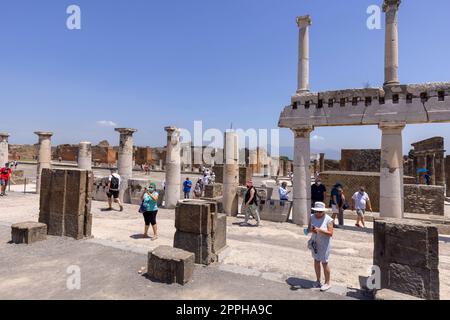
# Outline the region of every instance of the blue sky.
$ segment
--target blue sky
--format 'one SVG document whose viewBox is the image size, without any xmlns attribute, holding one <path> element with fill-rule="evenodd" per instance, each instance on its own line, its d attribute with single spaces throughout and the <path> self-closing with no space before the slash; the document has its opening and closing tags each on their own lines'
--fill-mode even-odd
<svg viewBox="0 0 450 320">
<path fill-rule="evenodd" d="M 366 28 L 367 7 L 372 4 L 381 5 L 382 0 L 157 0 L 27 0 L 0 0 L 0 106 L 3 114 L 0 129 L 11 133 L 10 143 L 36 143 L 33 131 L 41 129 L 55 131 L 54 143 L 77 143 L 83 139 L 96 143 L 104 138 L 115 144 L 119 138 L 110 125 L 99 125 L 98 121 L 110 121 L 121 127 L 137 127 L 136 143 L 140 145 L 163 145 L 166 139 L 163 127 L 170 124 L 192 130 L 194 120 L 202 120 L 204 128 L 229 129 L 231 122 L 235 128 L 276 128 L 280 112 L 296 89 L 298 30 L 295 21 L 296 15 L 311 14 L 313 18 L 311 33 L 311 89 L 315 91 L 363 86 L 367 83 L 381 87 L 383 80 L 383 63 L 384 30 L 370 30 Z M 400 46 L 400 79 L 402 83 L 450 81 L 449 0 L 417 0 L 402 2 L 399 18 Z M 381 132 L 375 127 L 349 127 L 345 128 L 319 128 L 314 132 L 313 149 L 330 151 L 342 148 L 379 148 Z M 436 135 L 450 137 L 450 124 L 408 126 L 404 134 L 405 152 L 411 142 Z M 82 14 L 82 30 L 66 29 L 66 8 L 71 4 L 80 5 Z M 292 146 L 292 132 L 282 129 L 280 145 Z"/>
</svg>

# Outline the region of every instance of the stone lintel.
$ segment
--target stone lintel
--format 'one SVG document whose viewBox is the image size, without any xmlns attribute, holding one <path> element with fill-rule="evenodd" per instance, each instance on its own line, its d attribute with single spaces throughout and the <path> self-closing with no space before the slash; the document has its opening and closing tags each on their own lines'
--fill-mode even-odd
<svg viewBox="0 0 450 320">
<path fill-rule="evenodd" d="M 127 128 L 117 128 L 114 130 L 118 132 L 122 135 L 133 135 L 136 131 L 137 133 L 137 129 Z"/>
<path fill-rule="evenodd" d="M 305 28 L 311 25 L 312 25 L 312 20 L 310 15 L 306 15 L 304 16 L 300 16 L 296 18 L 297 25 L 301 28 Z"/>
<path fill-rule="evenodd" d="M 386 12 L 390 10 L 398 10 L 400 6 L 401 2 L 401 0 L 384 0 L 383 7 L 383 12 Z"/>
</svg>

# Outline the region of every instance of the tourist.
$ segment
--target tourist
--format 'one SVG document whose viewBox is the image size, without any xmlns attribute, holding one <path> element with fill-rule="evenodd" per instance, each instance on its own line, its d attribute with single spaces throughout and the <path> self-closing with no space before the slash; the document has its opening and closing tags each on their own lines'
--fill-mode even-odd
<svg viewBox="0 0 450 320">
<path fill-rule="evenodd" d="M 337 183 L 332 190 L 331 193 L 330 205 L 332 209 L 332 218 L 334 223 L 337 216 L 338 220 L 339 226 L 344 226 L 344 211 L 349 207 L 346 203 L 345 195 L 343 191 L 342 184 L 338 183 Z M 335 223 L 334 227 L 338 227 Z"/>
<path fill-rule="evenodd" d="M 321 202 L 325 203 L 326 191 L 326 187 L 324 186 L 319 178 L 318 177 L 315 181 L 315 182 L 311 187 L 311 203 L 314 208 L 315 203 L 317 202 Z"/>
<path fill-rule="evenodd" d="M 151 237 L 152 241 L 157 240 L 158 238 L 158 232 L 156 218 L 158 212 L 158 208 L 157 204 L 159 195 L 156 189 L 156 184 L 152 182 L 149 187 L 150 188 L 145 188 L 141 198 L 142 202 L 144 221 L 145 221 L 144 238 L 151 238 L 148 234 L 149 226 L 152 225 L 153 233 L 153 237 Z"/>
<path fill-rule="evenodd" d="M 114 198 L 114 202 L 119 204 L 120 210 L 121 211 L 123 211 L 123 206 L 119 198 L 120 189 L 121 185 L 121 178 L 116 169 L 111 169 L 111 175 L 109 176 L 108 183 L 108 190 L 107 194 L 109 207 L 108 210 L 112 210 L 112 198 Z"/>
<path fill-rule="evenodd" d="M 205 172 L 202 179 L 203 187 L 210 184 L 210 178 L 207 172 Z"/>
<path fill-rule="evenodd" d="M 330 283 L 331 277 L 331 272 L 329 264 L 329 259 L 331 248 L 331 241 L 333 234 L 333 228 L 334 226 L 333 219 L 325 213 L 327 210 L 324 202 L 316 202 L 314 207 L 312 209 L 313 213 L 311 216 L 309 226 L 307 231 L 312 234 L 312 236 L 308 243 L 308 247 L 311 251 L 314 259 L 314 267 L 316 275 L 316 282 L 314 283 L 314 287 L 318 288 L 322 291 L 328 291 L 331 287 Z M 321 264 L 324 269 L 325 282 L 322 286 L 321 279 Z"/>
<path fill-rule="evenodd" d="M 283 182 L 279 188 L 279 196 L 280 200 L 285 201 L 289 201 L 289 195 L 291 191 L 288 191 L 287 188 L 288 185 L 287 182 Z"/>
<path fill-rule="evenodd" d="M 432 174 L 426 173 L 424 176 L 424 177 L 426 184 L 426 185 L 430 185 L 432 184 L 431 175 Z"/>
<path fill-rule="evenodd" d="M 9 163 L 5 163 L 5 166 L 0 169 L 0 196 L 6 196 L 6 189 L 8 185 L 12 172 L 11 168 Z"/>
<path fill-rule="evenodd" d="M 259 203 L 258 202 L 258 197 L 256 189 L 253 184 L 253 181 L 249 180 L 246 184 L 247 188 L 244 199 L 245 211 L 245 220 L 243 224 L 241 225 L 249 225 L 248 222 L 250 215 L 255 218 L 256 218 L 257 222 L 256 226 L 259 227 L 260 225 L 260 217 L 258 207 Z"/>
<path fill-rule="evenodd" d="M 371 202 L 369 196 L 365 191 L 365 187 L 360 187 L 360 190 L 353 195 L 352 200 L 352 210 L 353 212 L 356 208 L 357 218 L 356 226 L 361 228 L 360 221 L 361 223 L 363 228 L 365 228 L 365 217 L 366 207 L 368 207 L 370 212 L 373 212 Z"/>
<path fill-rule="evenodd" d="M 202 195 L 203 190 L 202 187 L 202 179 L 198 179 L 198 180 L 194 188 L 194 194 L 195 198 L 200 198 Z"/>
<path fill-rule="evenodd" d="M 184 199 L 188 199 L 190 198 L 190 194 L 192 186 L 192 180 L 191 182 L 188 176 L 185 181 L 184 180 L 183 185 Z"/>
</svg>

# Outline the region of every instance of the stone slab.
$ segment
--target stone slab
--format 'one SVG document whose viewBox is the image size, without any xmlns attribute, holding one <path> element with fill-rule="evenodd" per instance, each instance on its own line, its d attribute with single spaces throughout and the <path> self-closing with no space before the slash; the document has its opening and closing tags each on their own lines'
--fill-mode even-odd
<svg viewBox="0 0 450 320">
<path fill-rule="evenodd" d="M 11 234 L 12 239 L 12 243 L 16 244 L 20 244 L 24 243 L 27 244 L 31 244 L 38 241 L 46 240 L 47 236 L 47 225 L 43 223 L 33 222 L 22 222 L 24 223 L 19 223 L 12 225 Z"/>
<path fill-rule="evenodd" d="M 199 264 L 208 265 L 218 261 L 218 255 L 213 252 L 213 239 L 211 234 L 206 235 L 202 234 L 197 234 L 184 232 L 176 230 L 174 237 L 174 247 L 191 252 L 195 254 L 195 263 Z"/>
<path fill-rule="evenodd" d="M 390 301 L 413 300 L 424 300 L 413 296 L 387 289 L 383 289 L 381 290 L 377 290 L 374 297 L 374 300 L 381 301 L 386 301 L 384 300 Z"/>
</svg>

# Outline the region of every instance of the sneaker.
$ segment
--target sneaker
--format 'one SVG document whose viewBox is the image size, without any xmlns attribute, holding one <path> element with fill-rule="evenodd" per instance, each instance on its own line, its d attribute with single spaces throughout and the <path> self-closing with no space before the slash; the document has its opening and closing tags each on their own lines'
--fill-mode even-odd
<svg viewBox="0 0 450 320">
<path fill-rule="evenodd" d="M 331 289 L 331 286 L 328 284 L 324 284 L 320 289 L 320 291 L 325 292 Z"/>
</svg>

